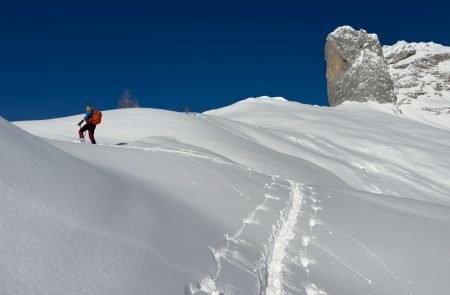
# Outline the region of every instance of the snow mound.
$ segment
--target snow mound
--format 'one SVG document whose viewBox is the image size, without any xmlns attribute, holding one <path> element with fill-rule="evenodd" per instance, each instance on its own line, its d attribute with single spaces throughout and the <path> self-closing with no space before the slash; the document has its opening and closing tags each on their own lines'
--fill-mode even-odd
<svg viewBox="0 0 450 295">
<path fill-rule="evenodd" d="M 288 100 L 282 97 L 258 96 L 260 97 L 250 97 L 239 101 L 233 104 L 234 105 L 239 105 L 247 103 L 277 103 L 288 102 Z M 212 110 L 204 112 L 204 114 L 208 114 L 208 113 L 216 110 Z"/>
<path fill-rule="evenodd" d="M 249 101 L 288 101 L 285 98 L 281 97 L 276 97 L 264 96 L 261 96 L 257 97 L 251 97 L 243 100 L 240 102 Z"/>
<path fill-rule="evenodd" d="M 32 294 L 37 292 L 46 294 L 69 293 L 86 288 L 94 293 L 113 291 L 125 284 L 128 278 L 114 271 L 107 271 L 108 267 L 135 256 L 122 246 L 131 243 L 128 239 L 123 226 L 132 224 L 136 222 L 132 216 L 123 205 L 123 196 L 136 193 L 125 185 L 121 179 L 104 173 L 97 168 L 73 157 L 14 126 L 0 118 L 0 157 L 1 225 L 0 262 L 2 266 L 0 290 L 2 294 Z M 139 261 L 130 259 L 128 263 L 124 263 L 122 269 L 130 275 L 135 273 L 133 264 Z M 94 279 L 92 273 L 98 274 Z"/>
</svg>

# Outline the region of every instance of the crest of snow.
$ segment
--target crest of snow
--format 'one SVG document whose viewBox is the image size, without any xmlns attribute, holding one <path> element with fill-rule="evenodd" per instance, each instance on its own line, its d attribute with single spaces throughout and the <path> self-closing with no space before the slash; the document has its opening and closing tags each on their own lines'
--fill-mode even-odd
<svg viewBox="0 0 450 295">
<path fill-rule="evenodd" d="M 250 97 L 239 101 L 231 105 L 238 105 L 251 102 L 252 103 L 256 102 L 257 103 L 262 102 L 267 103 L 271 103 L 288 102 L 288 100 L 282 97 L 258 96 L 260 97 Z M 204 114 L 208 114 L 221 109 L 220 107 L 219 109 L 211 110 L 204 112 Z"/>
<path fill-rule="evenodd" d="M 260 96 L 258 97 L 251 97 L 240 101 L 237 103 L 241 102 L 245 102 L 252 101 L 250 102 L 259 101 L 266 101 L 264 102 L 271 101 L 284 101 L 282 102 L 289 101 L 282 97 L 276 97 L 264 96 Z"/>
</svg>

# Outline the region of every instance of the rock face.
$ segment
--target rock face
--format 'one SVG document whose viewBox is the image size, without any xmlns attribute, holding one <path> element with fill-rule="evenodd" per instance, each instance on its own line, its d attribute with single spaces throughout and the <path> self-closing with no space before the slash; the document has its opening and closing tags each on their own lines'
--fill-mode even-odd
<svg viewBox="0 0 450 295">
<path fill-rule="evenodd" d="M 334 106 L 338 105 L 345 101 L 355 101 L 360 102 L 373 101 L 377 101 L 381 103 L 393 103 L 397 100 L 394 91 L 394 84 L 391 78 L 383 55 L 383 51 L 376 34 L 369 34 L 363 30 L 356 31 L 351 26 L 338 27 L 334 32 L 328 34 L 325 51 L 327 66 L 326 74 L 329 106 Z"/>
<path fill-rule="evenodd" d="M 433 42 L 425 43 L 408 43 L 404 41 L 400 41 L 393 45 L 381 47 L 377 35 L 368 33 L 363 30 L 357 31 L 350 27 L 344 25 L 328 35 L 325 50 L 327 65 L 327 72 L 328 100 L 330 106 L 336 106 L 345 101 L 354 101 L 358 102 L 375 101 L 382 103 L 392 103 L 393 112 L 400 115 L 442 128 L 448 129 L 450 125 L 450 48 Z"/>
<path fill-rule="evenodd" d="M 398 99 L 396 104 L 400 107 L 407 104 L 422 104 L 422 110 L 431 111 L 435 108 L 441 108 L 435 104 L 431 106 L 431 100 L 436 100 L 442 104 L 443 103 L 448 106 L 442 106 L 443 109 L 436 110 L 436 114 L 445 113 L 450 113 L 450 108 L 447 103 L 450 103 L 450 47 L 446 47 L 432 42 L 426 43 L 408 43 L 404 41 L 400 41 L 391 46 L 383 46 L 384 56 L 389 68 L 389 72 L 393 80 L 396 95 Z"/>
</svg>

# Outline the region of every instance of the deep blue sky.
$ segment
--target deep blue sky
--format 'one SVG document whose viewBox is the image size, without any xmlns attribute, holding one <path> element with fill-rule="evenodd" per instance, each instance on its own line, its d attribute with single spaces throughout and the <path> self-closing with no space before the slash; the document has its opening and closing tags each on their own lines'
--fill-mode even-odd
<svg viewBox="0 0 450 295">
<path fill-rule="evenodd" d="M 83 112 L 85 105 L 89 103 L 102 110 L 116 107 L 118 98 L 124 88 L 129 88 L 144 107 L 163 108 L 181 111 L 186 104 L 194 111 L 202 111 L 227 105 L 246 97 L 263 95 L 280 96 L 306 103 L 326 105 L 325 63 L 323 50 L 325 38 L 335 27 L 346 24 L 377 33 L 383 44 L 392 44 L 398 40 L 417 41 L 433 41 L 450 46 L 450 2 L 423 1 L 419 4 L 409 1 L 329 1 L 202 1 L 177 0 L 143 1 L 93 1 L 62 1 L 48 2 L 0 1 L 0 115 L 10 120 L 38 119 L 63 116 Z"/>
</svg>

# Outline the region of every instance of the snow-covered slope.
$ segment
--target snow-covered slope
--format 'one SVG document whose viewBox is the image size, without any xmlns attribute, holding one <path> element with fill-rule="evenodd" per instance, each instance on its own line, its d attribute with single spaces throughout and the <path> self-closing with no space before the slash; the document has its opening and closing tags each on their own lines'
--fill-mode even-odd
<svg viewBox="0 0 450 295">
<path fill-rule="evenodd" d="M 391 46 L 383 46 L 383 50 L 386 61 L 389 66 L 389 72 L 394 82 L 397 99 L 397 107 L 400 112 L 406 116 L 418 120 L 449 129 L 450 123 L 450 48 L 442 45 L 431 42 L 427 43 L 409 43 L 401 41 Z"/>
<path fill-rule="evenodd" d="M 381 194 L 385 194 L 450 205 L 450 184 L 447 175 L 450 170 L 450 162 L 446 157 L 450 143 L 450 132 L 433 128 L 421 123 L 405 119 L 392 114 L 390 106 L 373 103 L 349 103 L 333 108 L 326 108 L 291 102 L 280 102 L 265 99 L 257 102 L 242 101 L 231 106 L 206 113 L 258 126 L 272 137 L 260 137 L 256 139 L 260 144 L 293 156 L 307 160 L 331 172 L 356 189 Z"/>
<path fill-rule="evenodd" d="M 18 126 L 45 140 L 28 135 L 6 122 L 1 122 L 0 135 L 9 143 L 0 143 L 2 205 L 1 227 L 0 262 L 7 267 L 0 272 L 0 290 L 6 294 L 33 294 L 33 289 L 45 294 L 257 294 L 444 294 L 450 293 L 449 270 L 450 186 L 447 177 L 450 166 L 450 132 L 391 115 L 383 106 L 364 104 L 346 104 L 336 108 L 319 108 L 267 97 L 263 99 L 251 99 L 205 114 L 189 115 L 160 110 L 140 109 L 105 111 L 103 123 L 97 129 L 98 146 L 74 143 L 79 116 L 42 121 L 18 122 Z M 71 217 L 76 225 L 52 221 L 53 214 Z M 15 244 L 24 245 L 24 250 L 13 251 Z M 24 231 L 35 234 L 31 239 Z M 120 141 L 129 144 L 117 146 Z"/>
<path fill-rule="evenodd" d="M 224 275 L 234 293 L 245 294 L 259 285 L 259 273 L 263 274 L 265 260 L 262 254 L 272 235 L 272 225 L 276 223 L 291 196 L 291 182 L 254 171 L 215 154 L 208 154 L 201 150 L 190 150 L 188 146 L 169 139 L 155 138 L 159 145 L 143 143 L 126 147 L 108 146 L 93 146 L 62 142 L 53 142 L 56 148 L 3 121 L 0 131 L 2 137 L 1 154 L 1 226 L 0 261 L 2 266 L 0 290 L 2 294 L 117 294 L 183 294 L 188 285 L 202 279 L 201 289 L 213 291 Z M 241 268 L 250 264 L 254 266 L 251 276 Z M 244 260 L 239 257 L 244 250 L 253 254 Z"/>
</svg>

